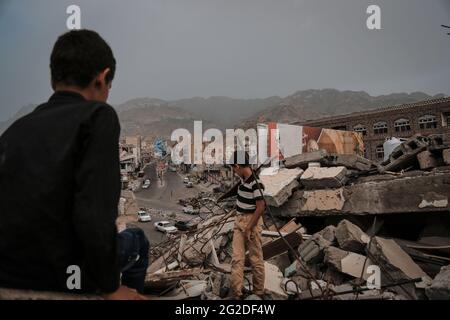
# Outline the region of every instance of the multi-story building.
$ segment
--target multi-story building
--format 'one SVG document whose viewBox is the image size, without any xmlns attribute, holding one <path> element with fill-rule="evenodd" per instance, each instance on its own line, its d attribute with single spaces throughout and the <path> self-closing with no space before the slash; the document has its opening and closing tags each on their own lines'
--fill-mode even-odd
<svg viewBox="0 0 450 320">
<path fill-rule="evenodd" d="M 297 122 L 294 124 L 308 126 L 360 132 L 363 137 L 365 148 L 365 156 L 370 159 L 380 161 L 384 158 L 383 145 L 385 140 L 392 137 L 401 138 L 408 138 L 416 134 L 427 136 L 432 134 L 445 133 L 450 133 L 450 98 L 442 98 L 414 103 L 398 105 L 349 114 L 324 118 L 316 120 Z"/>
</svg>

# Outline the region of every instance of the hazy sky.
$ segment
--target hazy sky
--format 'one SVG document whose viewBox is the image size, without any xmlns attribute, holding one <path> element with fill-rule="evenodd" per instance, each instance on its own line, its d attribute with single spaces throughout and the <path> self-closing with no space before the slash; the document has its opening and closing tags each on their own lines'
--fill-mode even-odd
<svg viewBox="0 0 450 320">
<path fill-rule="evenodd" d="M 423 91 L 430 94 L 442 93 L 450 94 L 450 38 L 440 24 L 450 24 L 450 0 L 210 0 L 87 0 L 83 1 L 47 0 L 0 0 L 0 121 L 8 118 L 23 105 L 44 102 L 51 93 L 48 66 L 51 49 L 58 35 L 66 31 L 66 7 L 71 4 L 80 5 L 82 12 L 82 27 L 96 30 L 110 43 L 119 63 L 110 102 L 119 103 L 132 98 L 145 96 L 169 99 L 219 95 L 243 98 L 265 97 L 273 95 L 285 96 L 300 90 L 315 88 L 331 88 L 366 91 L 373 95 L 395 92 Z M 381 6 L 381 31 L 368 30 L 366 26 L 366 9 L 371 3 Z"/>
</svg>

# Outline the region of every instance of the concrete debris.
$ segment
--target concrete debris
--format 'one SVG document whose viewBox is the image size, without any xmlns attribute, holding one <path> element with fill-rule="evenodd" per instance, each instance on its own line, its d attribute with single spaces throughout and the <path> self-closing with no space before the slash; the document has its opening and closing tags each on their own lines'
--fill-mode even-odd
<svg viewBox="0 0 450 320">
<path fill-rule="evenodd" d="M 265 187 L 264 194 L 266 196 L 266 200 L 269 205 L 276 207 L 280 206 L 287 201 L 287 200 L 292 194 L 293 190 L 299 186 L 298 179 L 304 171 L 296 167 L 295 169 L 281 169 L 277 172 L 273 174 L 265 174 L 268 172 L 264 169 L 261 173 L 260 178 Z"/>
<path fill-rule="evenodd" d="M 403 280 L 420 279 L 427 276 L 426 274 L 412 259 L 393 239 L 386 239 L 379 237 L 374 237 L 370 245 L 367 249 L 367 252 L 373 262 L 382 270 L 381 275 L 381 284 L 388 284 L 394 282 Z M 417 297 L 414 285 L 409 284 L 400 286 L 393 287 L 393 290 L 399 294 L 404 294 L 409 299 L 417 299 Z"/>
<path fill-rule="evenodd" d="M 450 181 L 450 169 L 444 167 L 435 169 L 431 172 L 417 171 L 405 173 L 400 176 L 384 175 L 362 177 L 352 183 L 343 187 L 317 190 L 297 190 L 282 207 L 271 209 L 277 217 L 287 217 L 291 218 L 309 216 L 329 216 L 350 215 L 354 216 L 396 214 L 429 212 L 430 208 L 435 211 L 449 212 L 448 200 L 450 196 L 450 189 L 448 185 Z"/>
<path fill-rule="evenodd" d="M 339 166 L 343 166 L 348 169 L 362 171 L 369 171 L 374 165 L 372 161 L 357 155 L 351 154 L 331 154 L 325 157 L 325 165 L 330 167 Z"/>
<path fill-rule="evenodd" d="M 450 299 L 450 266 L 438 270 L 450 260 L 450 245 L 446 228 L 430 229 L 423 231 L 439 213 L 438 224 L 446 226 L 448 221 L 450 189 L 450 167 L 450 135 L 437 135 L 432 137 L 412 137 L 395 148 L 388 160 L 377 165 L 359 156 L 331 154 L 321 150 L 290 157 L 284 160 L 286 168 L 261 170 L 260 177 L 265 187 L 264 195 L 274 217 L 265 221 L 266 228 L 262 231 L 263 253 L 265 264 L 265 299 L 322 299 L 353 300 Z M 197 224 L 197 229 L 171 238 L 154 250 L 146 283 L 148 288 L 162 292 L 161 298 L 182 299 L 194 296 L 208 300 L 229 298 L 234 211 L 227 213 L 215 208 L 213 212 Z M 251 294 L 251 269 L 247 263 L 245 269 L 246 299 L 257 300 L 262 298 Z M 190 199 L 188 204 L 201 207 L 201 199 Z M 185 291 L 180 284 L 183 280 L 190 289 Z M 375 280 L 376 288 L 368 287 Z M 307 230 L 314 230 L 314 234 L 308 234 Z"/>
<path fill-rule="evenodd" d="M 362 277 L 365 281 L 371 275 L 367 271 L 367 267 L 373 264 L 372 262 L 364 256 L 359 254 L 347 251 L 331 246 L 325 249 L 325 256 L 324 260 L 328 265 L 332 267 L 336 270 L 347 275 L 357 278 Z"/>
<path fill-rule="evenodd" d="M 425 170 L 431 169 L 438 166 L 438 160 L 437 158 L 434 154 L 427 150 L 425 150 L 416 155 L 419 163 L 420 169 Z"/>
<path fill-rule="evenodd" d="M 318 263 L 323 261 L 324 253 L 324 249 L 331 245 L 331 242 L 325 239 L 319 234 L 314 234 L 311 238 L 304 242 L 299 246 L 298 252 L 304 262 L 308 264 L 313 264 Z"/>
<path fill-rule="evenodd" d="M 326 150 L 317 150 L 319 151 L 315 151 L 301 154 L 286 158 L 285 160 L 285 164 L 286 168 L 300 168 L 304 169 L 304 170 L 308 168 L 308 164 L 312 162 L 317 162 L 322 163 L 328 154 Z"/>
<path fill-rule="evenodd" d="M 440 272 L 436 276 L 432 281 L 431 285 L 425 289 L 426 296 L 431 300 L 450 300 L 450 265 L 441 268 Z"/>
<path fill-rule="evenodd" d="M 336 227 L 332 225 L 329 225 L 319 232 L 319 233 L 323 238 L 331 243 L 334 243 L 336 239 Z"/>
<path fill-rule="evenodd" d="M 250 295 L 245 298 L 245 300 L 250 300 L 254 301 L 258 300 L 262 300 L 262 298 L 257 295 L 253 294 Z"/>
<path fill-rule="evenodd" d="M 450 149 L 447 149 L 443 150 L 443 160 L 446 165 L 450 165 Z"/>
<path fill-rule="evenodd" d="M 341 166 L 339 167 L 319 168 L 315 167 L 311 167 L 307 169 L 302 175 L 300 179 L 302 185 L 309 189 L 313 188 L 318 189 L 332 188 L 336 188 L 340 187 L 344 185 L 346 180 L 347 169 Z"/>
<path fill-rule="evenodd" d="M 370 241 L 369 236 L 362 231 L 359 227 L 347 220 L 342 220 L 336 228 L 335 233 L 336 238 L 340 248 L 344 250 L 360 253 L 363 253 L 366 245 Z"/>
<path fill-rule="evenodd" d="M 388 171 L 394 171 L 399 170 L 406 169 L 411 166 L 414 166 L 417 161 L 417 154 L 421 153 L 422 151 L 426 150 L 429 145 L 429 139 L 426 137 L 414 136 L 401 144 L 391 153 L 388 160 L 381 163 L 378 167 L 379 173 L 384 173 Z"/>
<path fill-rule="evenodd" d="M 267 262 L 265 262 L 265 282 L 264 286 L 265 294 L 271 295 L 275 300 L 282 299 L 286 299 L 288 296 L 283 288 L 283 275 L 277 266 Z"/>
</svg>

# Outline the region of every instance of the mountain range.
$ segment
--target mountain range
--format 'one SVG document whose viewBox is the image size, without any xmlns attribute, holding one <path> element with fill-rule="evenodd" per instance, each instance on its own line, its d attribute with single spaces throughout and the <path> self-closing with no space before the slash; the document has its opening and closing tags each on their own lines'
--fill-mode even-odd
<svg viewBox="0 0 450 320">
<path fill-rule="evenodd" d="M 371 109 L 444 97 L 446 95 L 442 94 L 432 96 L 422 92 L 404 93 L 394 93 L 386 95 L 372 96 L 363 91 L 339 91 L 335 89 L 310 89 L 296 92 L 284 98 L 276 96 L 260 99 L 241 99 L 226 97 L 212 97 L 206 98 L 198 97 L 169 101 L 152 98 L 136 98 L 114 106 L 118 113 L 122 129 L 122 135 L 131 135 L 138 134 L 146 136 L 154 136 L 169 137 L 172 131 L 177 128 L 185 128 L 193 132 L 193 120 L 203 120 L 203 130 L 214 127 L 221 129 L 237 127 L 247 128 L 253 126 L 258 122 L 276 121 L 289 123 L 295 121 L 311 120 L 323 117 L 345 114 Z M 0 133 L 4 130 L 15 120 L 33 110 L 35 106 L 31 105 L 22 108 L 9 120 L 0 124 Z"/>
</svg>

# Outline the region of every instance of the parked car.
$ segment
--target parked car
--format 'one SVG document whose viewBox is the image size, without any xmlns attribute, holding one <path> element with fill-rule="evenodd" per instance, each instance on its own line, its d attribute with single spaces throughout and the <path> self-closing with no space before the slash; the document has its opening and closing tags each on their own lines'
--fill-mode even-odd
<svg viewBox="0 0 450 320">
<path fill-rule="evenodd" d="M 183 213 L 187 214 L 191 214 L 191 215 L 200 213 L 198 209 L 194 209 L 193 206 L 188 205 L 188 206 L 183 207 Z"/>
<path fill-rule="evenodd" d="M 184 184 L 188 184 L 190 182 L 189 179 L 190 178 L 185 177 L 183 180 Z"/>
<path fill-rule="evenodd" d="M 189 181 L 186 185 L 187 188 L 193 188 L 193 183 Z"/>
<path fill-rule="evenodd" d="M 174 226 L 168 221 L 159 221 L 154 223 L 156 230 L 157 230 L 164 233 L 173 233 L 177 232 L 178 229 Z"/>
<path fill-rule="evenodd" d="M 176 168 L 174 167 L 169 167 L 169 171 L 172 172 L 177 172 Z"/>
<path fill-rule="evenodd" d="M 148 189 L 150 187 L 151 183 L 152 182 L 148 179 L 146 179 L 143 184 L 142 187 L 144 189 Z"/>
<path fill-rule="evenodd" d="M 189 231 L 194 230 L 197 228 L 197 224 L 191 221 L 177 221 L 175 224 L 175 226 L 178 230 L 183 231 Z"/>
<path fill-rule="evenodd" d="M 145 209 L 141 208 L 138 212 L 138 221 L 141 222 L 149 222 L 151 221 L 151 217 L 150 215 Z"/>
</svg>

